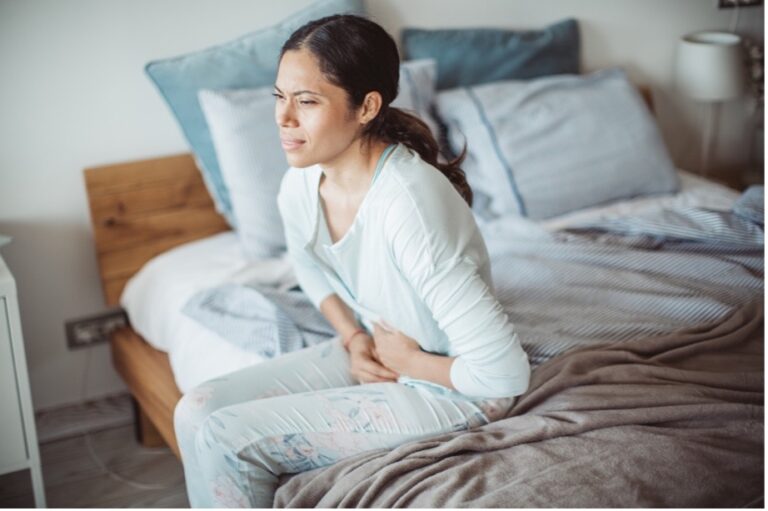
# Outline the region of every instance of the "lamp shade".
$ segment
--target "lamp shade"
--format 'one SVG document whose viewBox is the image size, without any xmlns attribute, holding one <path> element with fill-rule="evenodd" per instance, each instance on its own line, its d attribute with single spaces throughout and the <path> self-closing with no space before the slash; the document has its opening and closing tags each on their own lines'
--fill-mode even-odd
<svg viewBox="0 0 768 511">
<path fill-rule="evenodd" d="M 701 101 L 722 101 L 737 98 L 742 92 L 745 85 L 745 71 L 740 37 L 734 34 L 725 32 L 703 31 L 683 36 L 678 47 L 676 69 L 676 80 L 682 91 L 692 98 Z"/>
</svg>

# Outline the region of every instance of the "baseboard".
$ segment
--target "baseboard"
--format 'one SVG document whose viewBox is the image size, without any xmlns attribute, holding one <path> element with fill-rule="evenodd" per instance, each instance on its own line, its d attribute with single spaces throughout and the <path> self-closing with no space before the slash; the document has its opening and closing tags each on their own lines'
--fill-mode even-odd
<svg viewBox="0 0 768 511">
<path fill-rule="evenodd" d="M 55 441 L 91 432 L 130 424 L 134 422 L 134 415 L 132 407 L 130 393 L 121 393 L 103 397 L 87 402 L 41 410 L 36 412 L 36 427 L 39 444 Z"/>
</svg>

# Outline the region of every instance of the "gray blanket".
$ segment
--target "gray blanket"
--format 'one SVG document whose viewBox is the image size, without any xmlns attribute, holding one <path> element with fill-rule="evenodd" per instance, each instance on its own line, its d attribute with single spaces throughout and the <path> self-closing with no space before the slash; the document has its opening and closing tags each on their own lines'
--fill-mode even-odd
<svg viewBox="0 0 768 511">
<path fill-rule="evenodd" d="M 352 457 L 331 466 L 283 478 L 274 505 L 281 507 L 678 507 L 762 506 L 763 491 L 763 301 L 759 298 L 736 308 L 722 322 L 684 329 L 668 335 L 634 339 L 598 347 L 575 349 L 542 365 L 534 373 L 530 389 L 515 405 L 507 418 L 468 432 L 454 433 L 406 444 L 391 451 L 377 450 Z"/>
</svg>

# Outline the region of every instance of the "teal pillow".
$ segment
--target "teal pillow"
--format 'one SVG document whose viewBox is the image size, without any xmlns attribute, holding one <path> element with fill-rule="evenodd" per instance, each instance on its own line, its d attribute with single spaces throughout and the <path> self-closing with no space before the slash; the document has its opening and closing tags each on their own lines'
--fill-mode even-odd
<svg viewBox="0 0 768 511">
<path fill-rule="evenodd" d="M 417 59 L 432 58 L 437 61 L 437 79 L 436 88 L 440 90 L 510 79 L 528 79 L 557 74 L 578 74 L 580 59 L 580 37 L 578 23 L 570 17 L 540 30 L 532 31 L 518 31 L 485 28 L 475 29 L 447 29 L 433 30 L 406 28 L 402 34 L 402 46 L 405 59 Z"/>
<path fill-rule="evenodd" d="M 255 88 L 274 84 L 277 70 L 279 51 L 292 32 L 309 21 L 334 14 L 345 13 L 364 15 L 365 11 L 362 0 L 318 0 L 299 12 L 272 26 L 242 36 L 226 43 L 177 57 L 153 61 L 145 65 L 145 71 L 154 82 L 176 118 L 195 156 L 207 187 L 214 201 L 217 211 L 223 215 L 232 227 L 236 227 L 230 198 L 219 168 L 212 139 L 197 97 L 199 89 L 226 89 Z"/>
</svg>

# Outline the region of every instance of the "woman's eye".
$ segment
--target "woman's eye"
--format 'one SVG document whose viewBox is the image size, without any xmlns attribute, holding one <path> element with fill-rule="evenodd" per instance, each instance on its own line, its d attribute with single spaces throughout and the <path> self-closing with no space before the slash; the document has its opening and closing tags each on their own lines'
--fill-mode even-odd
<svg viewBox="0 0 768 511">
<path fill-rule="evenodd" d="M 316 101 L 312 100 L 300 100 L 297 102 L 301 105 L 312 105 L 317 103 Z M 285 100 L 284 96 L 278 93 L 274 92 L 273 91 L 272 96 L 276 98 L 276 100 L 283 101 Z"/>
</svg>

